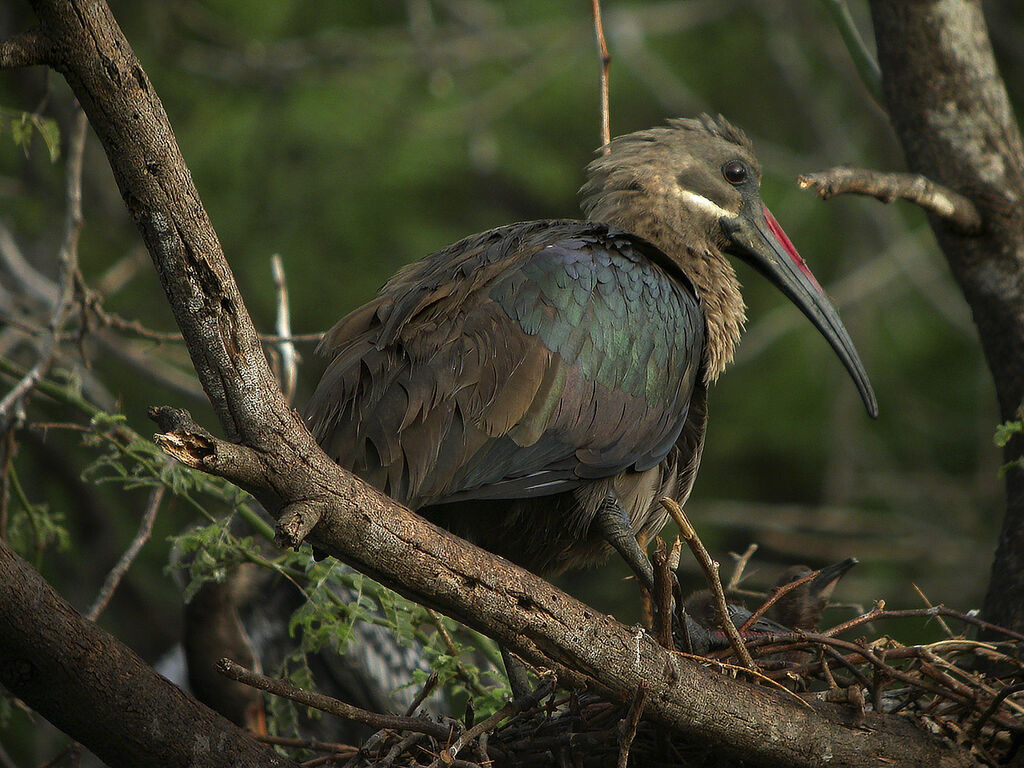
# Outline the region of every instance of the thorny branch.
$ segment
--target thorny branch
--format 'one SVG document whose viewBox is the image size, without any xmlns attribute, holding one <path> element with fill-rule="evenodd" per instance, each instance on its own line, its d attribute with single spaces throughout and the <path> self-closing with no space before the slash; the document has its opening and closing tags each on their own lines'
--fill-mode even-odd
<svg viewBox="0 0 1024 768">
<path fill-rule="evenodd" d="M 839 194 L 856 194 L 874 197 L 885 204 L 901 198 L 914 203 L 931 213 L 947 221 L 965 234 L 978 234 L 984 225 L 977 207 L 971 200 L 919 174 L 905 173 L 891 173 L 847 167 L 838 167 L 829 170 L 801 175 L 798 180 L 801 188 L 814 190 L 822 200 L 827 200 Z"/>
</svg>

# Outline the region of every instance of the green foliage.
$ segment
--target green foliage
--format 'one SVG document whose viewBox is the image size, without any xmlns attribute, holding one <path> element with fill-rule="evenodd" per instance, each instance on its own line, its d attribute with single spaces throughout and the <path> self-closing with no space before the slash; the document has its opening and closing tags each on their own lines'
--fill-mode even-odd
<svg viewBox="0 0 1024 768">
<path fill-rule="evenodd" d="M 1020 419 L 1016 420 L 1011 420 L 997 426 L 995 432 L 994 441 L 997 446 L 1005 448 L 1014 436 L 1024 432 L 1024 420 Z M 1014 468 L 1024 468 L 1024 456 L 1004 464 L 1000 467 L 999 474 L 1000 477 L 1004 476 L 1007 472 Z"/>
<path fill-rule="evenodd" d="M 60 156 L 60 130 L 56 120 L 37 114 L 0 107 L 0 134 L 3 134 L 5 130 L 9 130 L 15 146 L 21 148 L 27 158 L 29 154 L 33 139 L 37 134 L 45 144 L 51 163 L 55 163 Z"/>
<path fill-rule="evenodd" d="M 1014 421 L 1008 421 L 997 426 L 994 438 L 995 444 L 1000 447 L 1005 447 L 1013 437 L 1015 435 L 1024 432 L 1024 421 L 1018 419 Z"/>
<path fill-rule="evenodd" d="M 83 481 L 99 485 L 114 484 L 126 490 L 162 485 L 208 520 L 214 521 L 218 516 L 209 508 L 214 501 L 214 508 L 226 507 L 231 510 L 240 510 L 248 495 L 228 482 L 191 469 L 169 460 L 153 442 L 140 436 L 128 427 L 125 415 L 97 412 L 92 416 L 83 443 L 101 453 L 81 472 Z"/>
<path fill-rule="evenodd" d="M 34 503 L 29 499 L 21 482 L 16 468 L 12 466 L 9 470 L 10 487 L 17 504 L 10 513 L 7 530 L 7 541 L 13 549 L 32 561 L 37 570 L 41 565 L 44 552 L 51 549 L 60 552 L 67 550 L 70 544 L 70 536 L 65 523 L 65 517 L 63 512 L 53 510 L 45 503 Z"/>
</svg>

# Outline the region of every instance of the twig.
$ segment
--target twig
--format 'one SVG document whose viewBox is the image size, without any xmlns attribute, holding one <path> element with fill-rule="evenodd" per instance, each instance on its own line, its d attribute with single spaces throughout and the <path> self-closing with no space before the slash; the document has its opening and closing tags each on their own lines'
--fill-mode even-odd
<svg viewBox="0 0 1024 768">
<path fill-rule="evenodd" d="M 1010 696 L 1024 691 L 1024 682 L 1006 687 L 996 695 L 990 704 L 979 717 L 977 721 L 972 725 L 970 732 L 971 736 L 975 738 L 979 735 L 985 722 L 994 716 L 1003 702 Z"/>
<path fill-rule="evenodd" d="M 880 67 L 872 54 L 867 47 L 851 15 L 845 0 L 820 0 L 832 18 L 852 59 L 859 76 L 876 102 L 883 106 Z"/>
<path fill-rule="evenodd" d="M 673 499 L 661 498 L 661 503 L 679 527 L 681 536 L 687 543 L 703 571 L 714 598 L 721 626 L 732 647 L 743 666 L 750 670 L 755 670 L 755 664 L 730 617 L 724 592 L 718 574 L 720 565 L 711 558 L 692 525 L 678 504 Z"/>
<path fill-rule="evenodd" d="M 656 611 L 654 619 L 654 633 L 657 640 L 664 648 L 674 649 L 672 634 L 672 586 L 674 579 L 669 568 L 669 557 L 664 548 L 663 540 L 658 537 L 659 546 L 653 551 L 652 560 L 654 571 L 654 593 L 653 597 Z"/>
<path fill-rule="evenodd" d="M 482 734 L 490 731 L 496 727 L 501 721 L 514 716 L 537 705 L 541 700 L 554 689 L 554 680 L 538 685 L 534 691 L 527 695 L 510 701 L 491 716 L 463 732 L 430 766 L 436 768 L 442 763 L 452 765 L 460 751 L 470 742 Z"/>
<path fill-rule="evenodd" d="M 603 28 L 600 0 L 592 0 L 592 9 L 596 41 L 601 65 L 599 90 L 600 96 L 601 138 L 602 153 L 607 154 L 610 150 L 608 146 L 611 140 L 610 127 L 609 77 L 611 58 L 607 46 Z"/>
<path fill-rule="evenodd" d="M 641 684 L 637 689 L 636 693 L 631 702 L 627 715 L 621 723 L 617 768 L 627 768 L 630 748 L 636 735 L 638 726 L 643 712 L 643 707 L 646 696 L 645 687 Z"/>
<path fill-rule="evenodd" d="M 256 734 L 251 734 L 256 740 L 268 744 L 315 751 L 337 753 L 356 748 L 349 745 L 325 742 L 314 739 L 306 739 Z"/>
<path fill-rule="evenodd" d="M 426 737 L 422 734 L 413 733 L 407 736 L 396 743 L 388 752 L 383 759 L 379 760 L 376 764 L 376 768 L 389 768 L 400 755 L 415 745 L 421 740 Z"/>
<path fill-rule="evenodd" d="M 954 634 L 941 616 L 936 615 L 936 619 L 940 626 L 949 638 L 955 638 Z M 928 599 L 916 583 L 912 583 L 913 588 L 928 608 L 934 608 L 933 604 Z"/>
<path fill-rule="evenodd" d="M 100 307 L 90 307 L 101 323 L 119 331 L 129 333 L 144 339 L 160 343 L 166 342 L 175 343 L 183 343 L 183 338 L 179 332 L 165 332 L 153 330 L 145 327 L 138 320 L 128 320 L 113 312 L 108 311 Z M 268 343 L 279 343 L 287 340 L 294 343 L 315 343 L 320 341 L 324 335 L 319 332 L 314 333 L 290 334 L 286 337 L 278 334 L 258 334 L 261 341 Z"/>
<path fill-rule="evenodd" d="M 78 258 L 77 246 L 82 224 L 82 162 L 88 122 L 84 113 L 79 106 L 75 114 L 74 125 L 70 133 L 66 172 L 65 193 L 67 206 L 64 237 L 58 253 L 58 260 L 60 267 L 58 298 L 54 305 L 48 325 L 48 334 L 41 346 L 36 363 L 0 402 L 0 420 L 28 394 L 32 391 L 47 372 L 56 351 L 59 336 L 71 309 Z"/>
<path fill-rule="evenodd" d="M 847 167 L 837 167 L 828 170 L 801 175 L 798 180 L 800 187 L 805 189 L 812 188 L 824 201 L 840 194 L 852 193 L 874 197 L 884 203 L 889 203 L 897 199 L 904 199 L 919 205 L 927 211 L 943 219 L 965 234 L 978 234 L 982 229 L 983 221 L 977 208 L 971 200 L 919 174 L 901 173 L 891 173 Z"/>
<path fill-rule="evenodd" d="M 286 401 L 290 403 L 294 395 L 297 376 L 297 356 L 294 343 L 291 339 L 290 314 L 288 293 L 282 259 L 279 254 L 273 254 L 271 258 L 271 268 L 278 299 L 276 326 L 277 334 L 282 338 L 278 346 L 281 358 L 281 366 L 280 379 L 282 391 Z"/>
<path fill-rule="evenodd" d="M 275 679 L 250 670 L 227 658 L 221 658 L 217 664 L 218 672 L 229 678 L 258 689 L 340 717 L 369 725 L 378 728 L 423 733 L 442 740 L 447 739 L 451 732 L 451 726 L 430 721 L 424 718 L 377 714 L 351 705 L 325 695 L 304 690 L 285 679 Z"/>
<path fill-rule="evenodd" d="M 141 549 L 150 538 L 159 508 L 166 491 L 166 486 L 161 484 L 154 487 L 150 493 L 142 519 L 135 537 L 112 570 L 108 574 L 95 600 L 84 616 L 89 620 L 95 621 L 107 606 L 114 592 Z"/>
<path fill-rule="evenodd" d="M 780 599 L 791 591 L 805 584 L 813 579 L 820 574 L 820 571 L 813 571 L 796 580 L 775 588 L 772 593 L 764 603 L 751 614 L 739 629 L 740 632 L 745 632 L 757 622 L 765 612 L 775 604 Z"/>
<path fill-rule="evenodd" d="M 424 684 L 406 709 L 405 716 L 413 716 L 416 710 L 431 693 L 438 684 L 439 678 L 436 670 L 430 673 Z"/>
<path fill-rule="evenodd" d="M 758 549 L 758 543 L 751 543 L 742 555 L 736 558 L 733 572 L 725 589 L 731 592 L 737 588 L 745 570 L 751 559 Z"/>
</svg>

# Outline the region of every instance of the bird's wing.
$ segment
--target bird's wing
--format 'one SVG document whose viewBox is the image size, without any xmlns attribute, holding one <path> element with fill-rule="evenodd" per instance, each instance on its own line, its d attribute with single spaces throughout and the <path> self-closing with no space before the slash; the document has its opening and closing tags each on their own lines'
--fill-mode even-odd
<svg viewBox="0 0 1024 768">
<path fill-rule="evenodd" d="M 693 287 L 662 253 L 645 241 L 601 224 L 571 221 L 542 221 L 509 226 L 469 238 L 400 271 L 373 301 L 344 318 L 327 334 L 321 348 L 334 357 L 308 406 L 306 417 L 311 429 L 330 456 L 390 495 L 414 507 L 472 498 L 516 498 L 568 491 L 585 480 L 653 467 L 667 455 L 680 433 L 701 362 L 705 325 Z"/>
</svg>

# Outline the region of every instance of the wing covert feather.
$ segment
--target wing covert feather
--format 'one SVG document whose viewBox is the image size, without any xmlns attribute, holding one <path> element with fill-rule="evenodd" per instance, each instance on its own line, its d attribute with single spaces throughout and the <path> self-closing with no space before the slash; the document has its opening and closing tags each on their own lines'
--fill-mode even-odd
<svg viewBox="0 0 1024 768">
<path fill-rule="evenodd" d="M 514 498 L 567 491 L 589 479 L 609 477 L 627 469 L 645 471 L 665 458 L 682 430 L 704 347 L 704 321 L 692 287 L 659 250 L 644 241 L 603 224 L 571 221 L 540 221 L 506 227 L 468 238 L 401 270 L 370 303 L 346 316 L 326 335 L 320 349 L 334 357 L 306 411 L 310 428 L 331 456 L 399 500 L 413 507 L 476 498 Z"/>
</svg>

